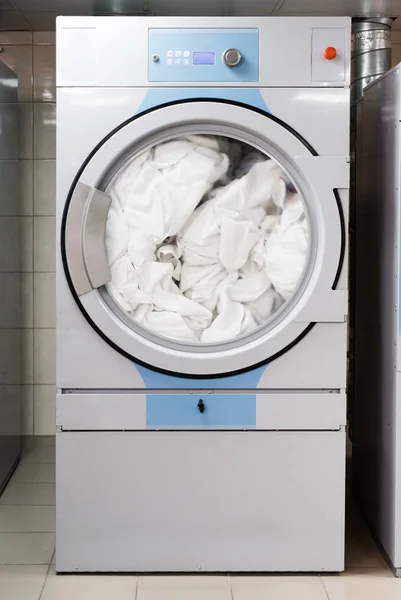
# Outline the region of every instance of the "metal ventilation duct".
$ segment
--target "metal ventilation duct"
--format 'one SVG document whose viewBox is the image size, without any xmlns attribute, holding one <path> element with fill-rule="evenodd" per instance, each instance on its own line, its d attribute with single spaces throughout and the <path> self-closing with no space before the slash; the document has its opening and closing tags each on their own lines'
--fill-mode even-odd
<svg viewBox="0 0 401 600">
<path fill-rule="evenodd" d="M 388 70 L 391 66 L 391 29 L 393 18 L 371 17 L 367 18 L 359 18 L 353 19 L 352 33 L 351 60 L 351 99 L 353 105 L 363 96 L 363 90 L 366 86 Z"/>
</svg>

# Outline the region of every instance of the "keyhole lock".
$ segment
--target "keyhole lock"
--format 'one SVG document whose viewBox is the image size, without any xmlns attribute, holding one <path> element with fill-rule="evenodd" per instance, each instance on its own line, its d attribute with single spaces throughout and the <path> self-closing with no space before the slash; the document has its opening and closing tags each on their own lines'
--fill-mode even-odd
<svg viewBox="0 0 401 600">
<path fill-rule="evenodd" d="M 197 405 L 197 407 L 200 413 L 204 413 L 205 409 L 206 411 L 206 406 L 203 400 L 201 399 L 200 399 Z"/>
</svg>

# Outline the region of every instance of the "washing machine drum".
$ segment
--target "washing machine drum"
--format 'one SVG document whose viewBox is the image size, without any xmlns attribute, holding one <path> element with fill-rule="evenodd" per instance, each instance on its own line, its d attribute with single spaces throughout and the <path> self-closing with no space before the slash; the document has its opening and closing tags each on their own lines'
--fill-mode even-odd
<svg viewBox="0 0 401 600">
<path fill-rule="evenodd" d="M 200 124 L 198 115 L 197 124 L 185 127 L 171 124 L 153 136 L 133 135 L 134 142 L 122 139 L 106 169 L 100 164 L 95 167 L 97 152 L 88 162 L 72 190 L 65 212 L 63 245 L 66 271 L 74 296 L 90 322 L 115 348 L 132 358 L 151 367 L 188 375 L 211 376 L 250 368 L 289 348 L 311 324 L 293 318 L 310 282 L 318 244 L 314 218 L 307 200 L 311 195 L 302 177 L 294 175 L 290 157 L 267 138 L 263 140 L 238 126 L 215 125 L 211 132 L 210 119 Z M 104 143 L 106 160 L 110 153 L 110 141 L 124 131 L 124 126 Z M 271 121 L 255 112 L 265 123 Z M 303 145 L 303 155 L 311 154 Z M 296 146 L 302 144 L 293 134 Z"/>
</svg>

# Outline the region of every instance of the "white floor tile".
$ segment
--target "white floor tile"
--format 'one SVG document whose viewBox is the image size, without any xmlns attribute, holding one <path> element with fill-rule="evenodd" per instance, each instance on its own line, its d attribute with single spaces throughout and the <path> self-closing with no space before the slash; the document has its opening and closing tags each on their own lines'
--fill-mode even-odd
<svg viewBox="0 0 401 600">
<path fill-rule="evenodd" d="M 21 463 L 34 462 L 44 463 L 55 462 L 55 448 L 52 444 L 46 445 L 35 445 L 35 441 L 29 445 L 27 449 L 24 453 L 21 459 Z"/>
<path fill-rule="evenodd" d="M 137 600 L 231 600 L 229 578 L 226 576 L 139 576 L 138 587 Z"/>
<path fill-rule="evenodd" d="M 52 567 L 46 582 L 41 598 L 41 600 L 134 600 L 137 579 L 136 576 L 90 575 L 55 575 L 54 567 Z"/>
<path fill-rule="evenodd" d="M 49 564 L 53 553 L 55 542 L 55 535 L 52 533 L 2 533 L 0 536 L 0 564 L 17 565 L 45 565 Z"/>
<path fill-rule="evenodd" d="M 13 483 L 55 483 L 55 463 L 28 463 L 19 464 L 13 476 Z"/>
<path fill-rule="evenodd" d="M 55 529 L 56 511 L 54 506 L 16 506 L 0 505 L 0 534 L 3 532 L 33 532 L 54 533 Z"/>
<path fill-rule="evenodd" d="M 48 567 L 46 565 L 42 566 L 25 565 L 23 566 L 0 566 L 0 594 L 1 600 L 38 600 L 40 596 L 41 591 L 44 584 Z"/>
<path fill-rule="evenodd" d="M 234 600 L 322 600 L 327 600 L 327 598 L 323 584 L 318 576 L 299 576 L 295 575 L 281 576 L 231 576 L 231 584 Z"/>
<path fill-rule="evenodd" d="M 395 578 L 390 570 L 374 569 L 349 569 L 346 573 L 336 576 L 323 576 L 322 580 L 328 595 L 329 600 L 401 600 L 401 580 Z"/>
<path fill-rule="evenodd" d="M 55 504 L 55 484 L 51 483 L 14 483 L 12 479 L 0 497 L 0 505 L 39 505 L 46 506 Z"/>
</svg>

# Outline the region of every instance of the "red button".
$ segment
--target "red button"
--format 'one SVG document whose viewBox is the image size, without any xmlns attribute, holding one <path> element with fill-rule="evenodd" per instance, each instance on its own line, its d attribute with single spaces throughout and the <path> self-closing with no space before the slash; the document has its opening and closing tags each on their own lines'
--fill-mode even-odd
<svg viewBox="0 0 401 600">
<path fill-rule="evenodd" d="M 336 58 L 337 54 L 336 48 L 332 47 L 327 47 L 324 52 L 324 57 L 328 60 L 332 60 Z"/>
</svg>

